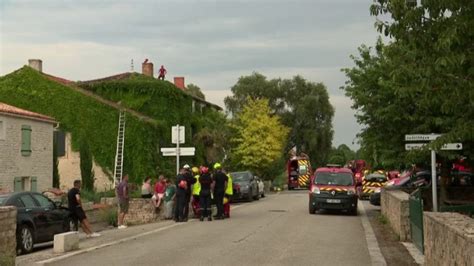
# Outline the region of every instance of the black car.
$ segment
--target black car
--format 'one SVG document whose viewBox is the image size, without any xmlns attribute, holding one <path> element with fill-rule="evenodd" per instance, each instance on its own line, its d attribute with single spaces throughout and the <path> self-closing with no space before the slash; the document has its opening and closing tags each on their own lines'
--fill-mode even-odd
<svg viewBox="0 0 474 266">
<path fill-rule="evenodd" d="M 233 186 L 233 195 L 232 200 L 238 200 L 243 199 L 248 201 L 257 200 L 260 198 L 260 193 L 258 187 L 258 183 L 256 178 L 251 171 L 244 171 L 242 172 L 236 172 L 230 173 L 232 178 Z"/>
<path fill-rule="evenodd" d="M 33 250 L 34 244 L 52 241 L 55 234 L 70 231 L 71 223 L 70 213 L 68 209 L 57 205 L 47 197 L 39 193 L 33 192 L 18 192 L 0 195 L 0 206 L 13 206 L 17 207 L 17 229 L 16 233 L 17 239 L 17 250 L 19 254 L 26 254 Z"/>
</svg>

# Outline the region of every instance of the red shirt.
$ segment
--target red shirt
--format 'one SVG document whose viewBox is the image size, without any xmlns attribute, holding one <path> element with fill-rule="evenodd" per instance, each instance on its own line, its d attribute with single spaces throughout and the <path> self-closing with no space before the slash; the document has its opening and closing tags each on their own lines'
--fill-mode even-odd
<svg viewBox="0 0 474 266">
<path fill-rule="evenodd" d="M 165 193 L 166 189 L 166 183 L 162 182 L 157 182 L 155 186 L 155 192 L 159 194 L 161 194 Z"/>
</svg>

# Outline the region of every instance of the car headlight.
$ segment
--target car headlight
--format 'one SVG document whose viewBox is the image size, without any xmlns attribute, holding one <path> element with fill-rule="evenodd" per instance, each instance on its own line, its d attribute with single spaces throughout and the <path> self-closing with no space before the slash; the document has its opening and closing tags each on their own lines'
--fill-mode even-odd
<svg viewBox="0 0 474 266">
<path fill-rule="evenodd" d="M 386 187 L 393 186 L 395 182 L 394 180 L 391 180 L 387 182 L 384 186 Z"/>
<path fill-rule="evenodd" d="M 319 187 L 314 186 L 312 189 L 312 193 L 316 194 L 320 194 L 320 190 Z"/>
<path fill-rule="evenodd" d="M 350 195 L 354 195 L 355 194 L 355 190 L 353 189 L 349 189 L 348 191 L 347 189 L 347 194 Z"/>
<path fill-rule="evenodd" d="M 380 193 L 381 192 L 381 188 L 379 187 L 374 189 L 374 193 Z"/>
</svg>

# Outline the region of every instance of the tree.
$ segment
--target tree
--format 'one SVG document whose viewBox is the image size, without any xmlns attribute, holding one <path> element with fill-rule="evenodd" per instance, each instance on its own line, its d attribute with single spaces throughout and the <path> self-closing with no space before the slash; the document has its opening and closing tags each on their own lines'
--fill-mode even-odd
<svg viewBox="0 0 474 266">
<path fill-rule="evenodd" d="M 341 144 L 336 148 L 332 148 L 330 153 L 329 156 L 328 162 L 332 164 L 338 164 L 342 166 L 345 165 L 348 161 L 356 159 L 356 153 L 350 149 L 347 145 L 343 144 Z"/>
<path fill-rule="evenodd" d="M 239 165 L 250 170 L 266 179 L 274 177 L 268 175 L 274 162 L 279 160 L 283 156 L 283 152 L 289 129 L 281 123 L 280 118 L 276 115 L 272 115 L 268 100 L 264 99 L 255 100 L 248 98 L 248 102 L 233 122 L 232 127 L 236 133 L 232 140 L 236 147 L 232 151 L 234 162 Z"/>
<path fill-rule="evenodd" d="M 196 85 L 192 84 L 188 84 L 188 86 L 186 88 L 186 92 L 194 96 L 202 99 L 205 100 L 205 95 L 202 93 L 201 88 Z"/>
<path fill-rule="evenodd" d="M 82 188 L 86 190 L 92 191 L 94 188 L 94 173 L 92 169 L 93 165 L 93 159 L 89 146 L 88 142 L 86 140 L 82 140 L 80 146 L 80 165 L 82 184 Z"/>
<path fill-rule="evenodd" d="M 299 76 L 287 80 L 275 79 L 269 80 L 264 76 L 255 72 L 249 76 L 240 77 L 237 83 L 231 88 L 233 95 L 224 99 L 228 113 L 236 116 L 242 109 L 248 98 L 255 100 L 263 99 L 267 99 L 272 113 L 281 116 L 283 124 L 291 129 L 288 138 L 286 150 L 296 146 L 299 152 L 303 152 L 309 155 L 311 160 L 317 165 L 325 163 L 330 150 L 333 135 L 332 124 L 332 119 L 335 111 L 329 102 L 329 97 L 325 86 L 321 83 L 312 83 Z"/>
</svg>

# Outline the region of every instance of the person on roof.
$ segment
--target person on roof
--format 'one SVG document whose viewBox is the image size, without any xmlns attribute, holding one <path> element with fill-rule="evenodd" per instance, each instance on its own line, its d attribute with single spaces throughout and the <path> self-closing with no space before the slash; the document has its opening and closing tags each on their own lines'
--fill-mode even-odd
<svg viewBox="0 0 474 266">
<path fill-rule="evenodd" d="M 158 79 L 163 80 L 165 79 L 165 75 L 167 74 L 167 70 L 165 69 L 163 65 L 162 64 L 159 70 L 159 72 Z"/>
</svg>

